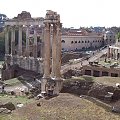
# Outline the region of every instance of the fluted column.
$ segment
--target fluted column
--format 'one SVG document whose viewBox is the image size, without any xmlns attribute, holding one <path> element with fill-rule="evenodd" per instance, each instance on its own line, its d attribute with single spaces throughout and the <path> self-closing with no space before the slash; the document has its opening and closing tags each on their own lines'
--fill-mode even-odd
<svg viewBox="0 0 120 120">
<path fill-rule="evenodd" d="M 5 54 L 9 54 L 9 29 L 7 25 L 5 28 Z"/>
<path fill-rule="evenodd" d="M 52 70 L 51 77 L 54 78 L 56 77 L 56 71 L 57 67 L 56 69 L 57 64 L 56 63 L 57 57 L 56 53 L 57 55 L 57 45 L 56 47 L 57 43 L 57 28 L 56 24 L 53 24 L 53 31 L 52 44 Z"/>
<path fill-rule="evenodd" d="M 51 60 L 50 55 L 50 24 L 49 23 L 45 23 L 44 34 L 44 78 L 49 78 L 50 76 L 50 58 Z"/>
<path fill-rule="evenodd" d="M 11 54 L 14 55 L 15 55 L 15 27 L 13 27 L 15 26 L 11 27 Z"/>
<path fill-rule="evenodd" d="M 22 26 L 19 26 L 19 33 L 18 46 L 18 52 L 19 56 L 22 56 Z"/>
<path fill-rule="evenodd" d="M 61 28 L 62 24 L 60 23 L 58 23 L 57 28 L 57 45 L 56 43 L 57 50 L 56 59 L 57 57 L 56 62 L 56 78 L 58 78 L 58 80 L 61 76 L 60 69 L 61 71 Z"/>
<path fill-rule="evenodd" d="M 27 26 L 26 31 L 26 56 L 29 57 L 29 52 L 30 54 L 29 47 L 29 26 Z"/>
<path fill-rule="evenodd" d="M 113 48 L 111 48 L 110 51 L 110 57 L 112 60 L 113 56 Z"/>
<path fill-rule="evenodd" d="M 37 33 L 35 29 L 34 32 L 34 44 L 33 55 L 36 59 L 37 57 Z"/>
<path fill-rule="evenodd" d="M 108 48 L 108 50 L 107 57 L 110 58 L 110 53 L 111 55 L 110 51 L 110 48 Z"/>
</svg>

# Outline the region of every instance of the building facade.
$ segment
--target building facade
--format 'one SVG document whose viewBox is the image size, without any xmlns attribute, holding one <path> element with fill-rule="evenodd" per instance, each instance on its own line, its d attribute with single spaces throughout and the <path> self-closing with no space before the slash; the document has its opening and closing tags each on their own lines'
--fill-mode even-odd
<svg viewBox="0 0 120 120">
<path fill-rule="evenodd" d="M 102 34 L 94 33 L 93 32 L 91 33 L 84 32 L 78 31 L 76 32 L 71 32 L 71 33 L 69 32 L 65 34 L 62 34 L 62 50 L 69 51 L 83 50 L 87 50 L 94 49 L 98 48 L 102 46 L 104 41 L 103 42 L 103 38 Z"/>
</svg>

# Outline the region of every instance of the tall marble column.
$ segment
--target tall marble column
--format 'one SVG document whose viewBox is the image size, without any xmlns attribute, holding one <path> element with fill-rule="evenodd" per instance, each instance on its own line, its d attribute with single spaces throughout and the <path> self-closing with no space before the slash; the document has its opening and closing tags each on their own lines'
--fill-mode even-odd
<svg viewBox="0 0 120 120">
<path fill-rule="evenodd" d="M 15 27 L 13 27 L 15 26 L 11 27 L 11 54 L 14 55 L 15 55 Z"/>
<path fill-rule="evenodd" d="M 22 56 L 22 26 L 19 26 L 19 33 L 18 46 L 18 55 L 21 56 Z"/>
<path fill-rule="evenodd" d="M 48 79 L 50 78 L 50 59 L 51 61 L 50 52 L 50 24 L 49 23 L 45 23 L 44 34 L 44 73 L 43 78 L 41 82 L 41 93 L 44 94 L 44 92 L 47 92 L 46 84 Z"/>
<path fill-rule="evenodd" d="M 9 27 L 7 25 L 5 28 L 5 54 L 9 54 Z"/>
<path fill-rule="evenodd" d="M 57 63 L 56 65 L 57 55 L 57 45 L 56 47 L 57 41 L 57 28 L 56 24 L 53 24 L 53 31 L 52 44 L 52 70 L 51 77 L 54 78 L 56 77 L 56 70 L 57 68 L 56 69 Z"/>
<path fill-rule="evenodd" d="M 26 55 L 28 58 L 30 53 L 29 48 L 29 26 L 27 26 L 26 31 Z"/>
<path fill-rule="evenodd" d="M 60 74 L 61 66 L 61 28 L 62 24 L 60 23 L 58 23 L 57 28 L 57 45 L 56 43 L 57 50 L 56 59 L 57 57 L 56 62 L 56 78 L 60 79 L 61 77 L 61 72 Z"/>
<path fill-rule="evenodd" d="M 37 57 L 37 33 L 35 29 L 34 32 L 34 42 L 33 55 L 36 59 Z"/>
<path fill-rule="evenodd" d="M 44 78 L 49 78 L 50 76 L 50 60 L 51 62 L 50 51 L 51 51 L 50 48 L 50 24 L 49 23 L 45 23 L 44 36 Z"/>
</svg>

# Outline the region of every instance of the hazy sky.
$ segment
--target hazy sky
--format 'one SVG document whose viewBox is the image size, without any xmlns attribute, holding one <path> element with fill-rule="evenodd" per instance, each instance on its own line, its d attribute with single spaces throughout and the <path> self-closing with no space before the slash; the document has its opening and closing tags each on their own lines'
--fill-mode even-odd
<svg viewBox="0 0 120 120">
<path fill-rule="evenodd" d="M 107 26 L 105 27 L 114 26 L 120 26 L 120 0 L 0 0 L 0 13 L 4 13 L 5 14 L 10 18 L 16 17 L 18 13 L 21 13 L 21 11 L 26 11 L 30 12 L 33 17 L 44 17 L 46 12 L 46 10 L 51 10 L 55 11 L 59 13 L 61 17 L 61 22 L 62 22 L 64 27 L 73 27 L 78 28 L 81 26 Z"/>
</svg>

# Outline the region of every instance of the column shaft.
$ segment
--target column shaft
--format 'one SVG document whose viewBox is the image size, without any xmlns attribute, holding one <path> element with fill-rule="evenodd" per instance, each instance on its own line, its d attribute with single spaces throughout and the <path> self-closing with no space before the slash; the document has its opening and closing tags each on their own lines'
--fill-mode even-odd
<svg viewBox="0 0 120 120">
<path fill-rule="evenodd" d="M 26 34 L 26 56 L 29 57 L 29 52 L 30 54 L 29 47 L 29 27 L 27 25 Z"/>
<path fill-rule="evenodd" d="M 34 42 L 33 55 L 36 59 L 37 57 L 37 33 L 35 29 L 34 32 Z"/>
<path fill-rule="evenodd" d="M 11 54 L 14 55 L 15 55 L 15 28 L 13 26 L 11 29 Z"/>
<path fill-rule="evenodd" d="M 110 58 L 110 48 L 108 48 L 108 50 L 107 57 Z"/>
<path fill-rule="evenodd" d="M 57 70 L 56 66 L 57 54 L 56 56 L 57 52 L 57 31 L 56 33 L 57 29 L 56 24 L 54 24 L 53 27 L 53 31 L 52 44 L 52 71 L 51 75 L 53 78 L 56 77 L 56 68 Z"/>
<path fill-rule="evenodd" d="M 49 78 L 50 76 L 50 59 L 51 61 L 50 52 L 50 24 L 49 23 L 45 23 L 44 36 L 44 78 Z"/>
<path fill-rule="evenodd" d="M 5 28 L 5 54 L 9 54 L 9 30 L 7 25 Z"/>
<path fill-rule="evenodd" d="M 19 26 L 19 33 L 18 46 L 18 53 L 20 57 L 22 54 L 22 26 Z"/>
<path fill-rule="evenodd" d="M 59 78 L 61 77 L 61 72 L 60 74 L 61 68 L 61 23 L 58 23 L 57 30 L 57 44 L 56 45 L 57 49 L 57 53 L 56 56 L 57 54 L 56 58 L 57 56 L 56 63 L 56 78 L 60 79 Z"/>
</svg>

